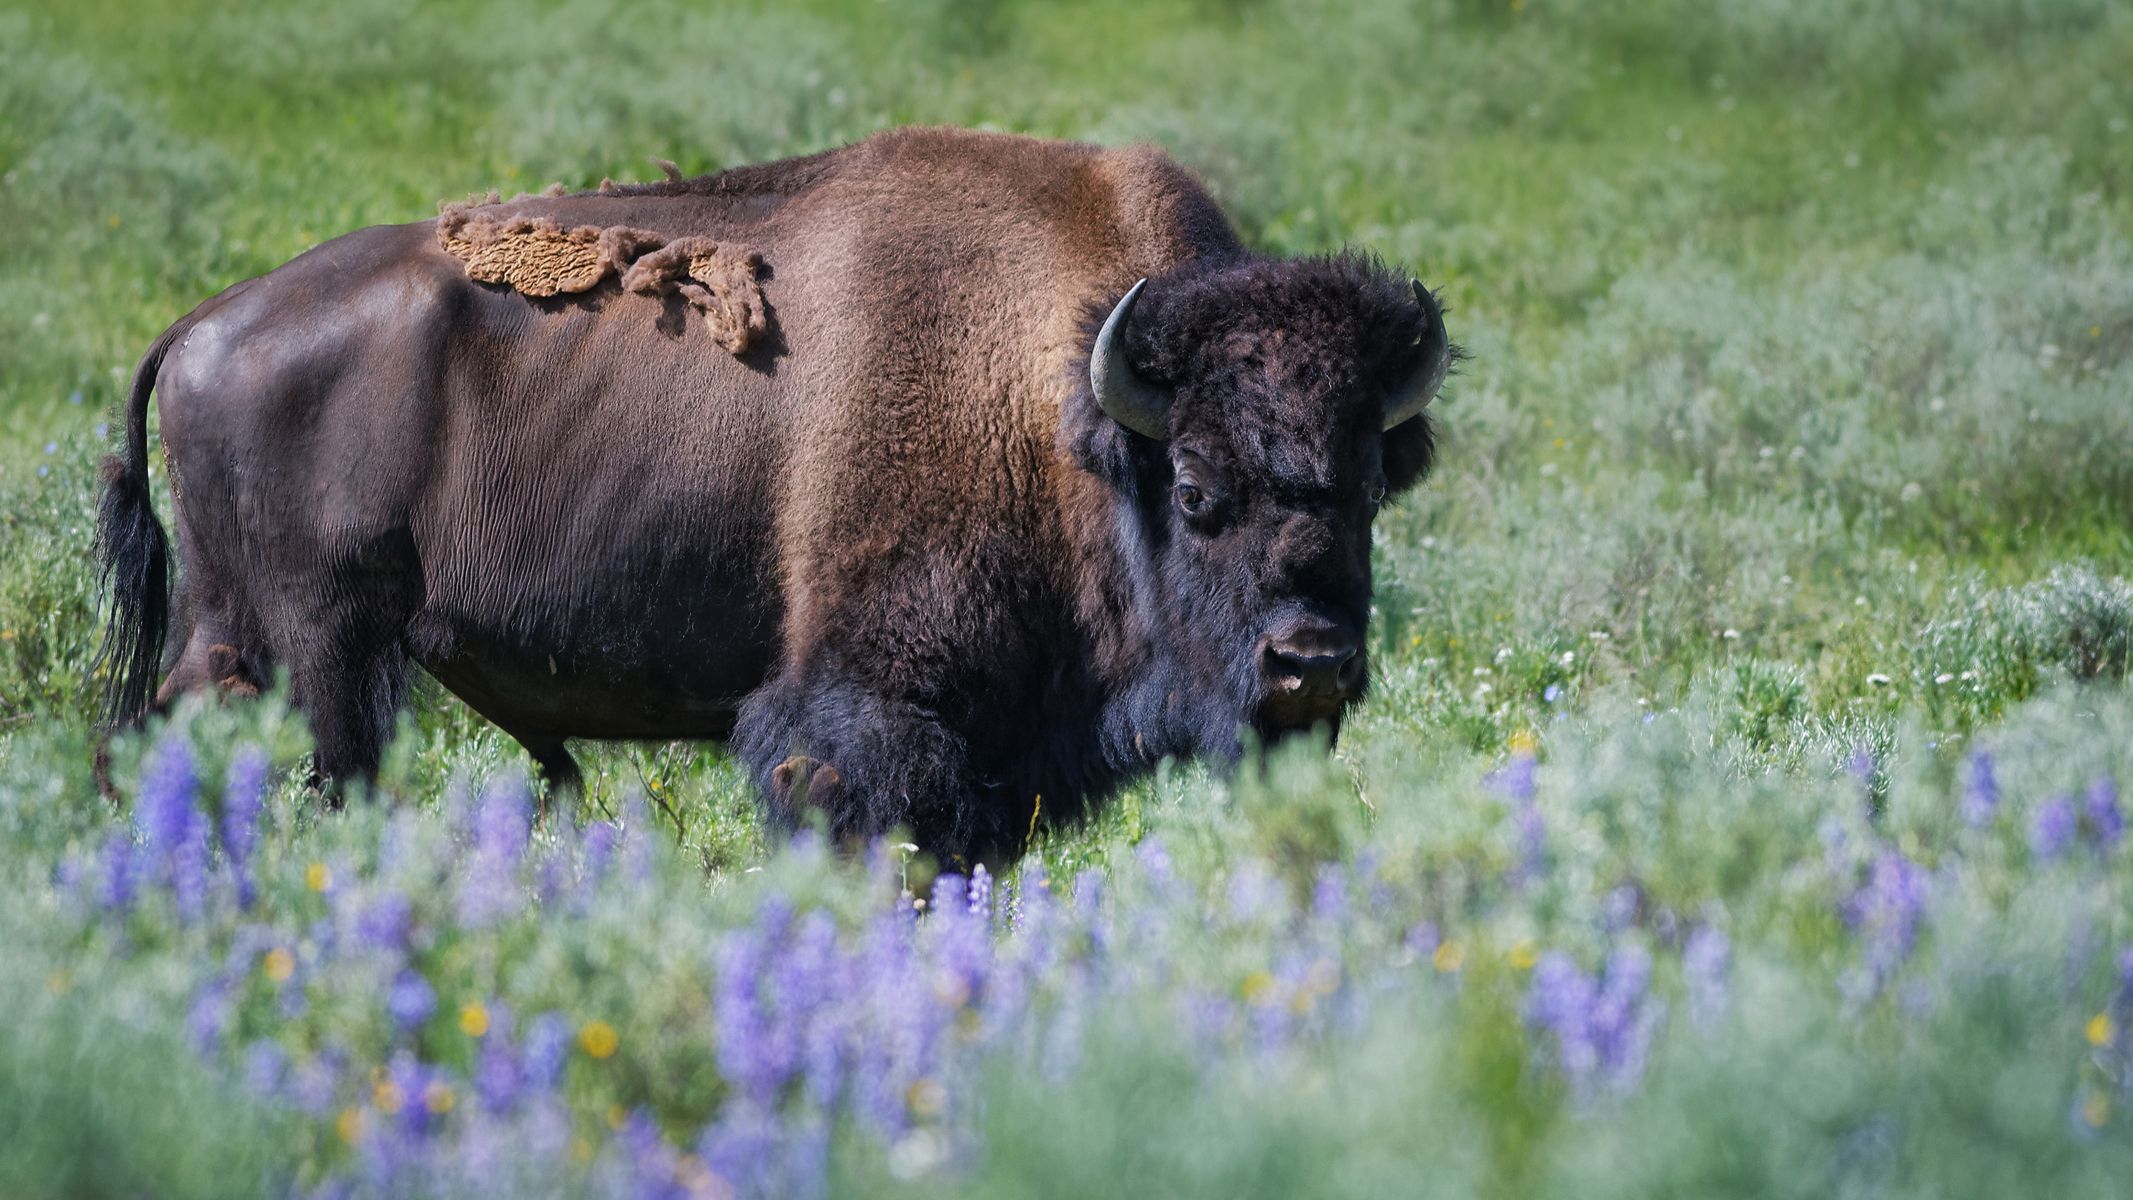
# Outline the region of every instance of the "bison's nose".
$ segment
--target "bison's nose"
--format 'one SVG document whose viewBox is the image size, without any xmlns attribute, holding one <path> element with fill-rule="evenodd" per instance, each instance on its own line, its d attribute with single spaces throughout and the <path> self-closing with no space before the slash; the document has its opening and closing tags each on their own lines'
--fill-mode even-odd
<svg viewBox="0 0 2133 1200">
<path fill-rule="evenodd" d="M 1362 669 L 1359 639 L 1331 627 L 1309 629 L 1268 641 L 1263 652 L 1263 668 L 1271 692 L 1313 697 L 1348 698 L 1357 691 Z"/>
</svg>

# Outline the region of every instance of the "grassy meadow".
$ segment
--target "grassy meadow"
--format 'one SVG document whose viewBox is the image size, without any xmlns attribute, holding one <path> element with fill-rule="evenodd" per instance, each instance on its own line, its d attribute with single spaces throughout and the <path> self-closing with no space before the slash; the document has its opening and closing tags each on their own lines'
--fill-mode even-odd
<svg viewBox="0 0 2133 1200">
<path fill-rule="evenodd" d="M 0 0 L 0 736 L 0 1196 L 379 1196 L 1418 1195 L 1520 1197 L 2123 1195 L 2133 1164 L 2133 718 L 2133 10 L 2109 0 L 1561 0 L 998 2 L 153 4 Z M 1287 255 L 1365 246 L 1441 288 L 1468 359 L 1439 402 L 1441 468 L 1379 522 L 1374 691 L 1331 756 L 1292 752 L 1235 779 L 1172 763 L 1086 827 L 1046 830 L 1028 861 L 966 880 L 884 844 L 859 863 L 765 837 L 737 766 L 714 745 L 581 746 L 589 794 L 544 816 L 519 748 L 431 685 L 396 740 L 377 802 L 330 814 L 302 787 L 306 732 L 280 701 L 182 710 L 112 747 L 118 806 L 91 779 L 97 700 L 96 465 L 140 351 L 200 299 L 350 228 L 419 219 L 469 192 L 656 177 L 655 156 L 692 173 L 822 148 L 908 122 L 1162 145 L 1208 180 L 1255 247 Z"/>
</svg>

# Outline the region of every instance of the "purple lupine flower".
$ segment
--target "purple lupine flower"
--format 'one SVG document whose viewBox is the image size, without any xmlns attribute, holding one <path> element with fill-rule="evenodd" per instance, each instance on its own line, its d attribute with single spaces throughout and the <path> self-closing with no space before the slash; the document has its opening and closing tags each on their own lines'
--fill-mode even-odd
<svg viewBox="0 0 2133 1200">
<path fill-rule="evenodd" d="M 1714 925 L 1699 924 L 1692 929 L 1683 950 L 1683 969 L 1691 1017 L 1699 1027 L 1709 1029 L 1717 1023 L 1727 1004 L 1732 950 L 1728 937 Z"/>
<path fill-rule="evenodd" d="M 853 1086 L 857 1111 L 875 1133 L 890 1138 L 908 1126 L 907 1091 L 931 1070 L 930 1052 L 943 1018 L 922 977 L 913 948 L 916 932 L 905 907 L 881 913 L 869 921 L 856 955 L 854 993 L 866 1031 L 854 1047 Z"/>
<path fill-rule="evenodd" d="M 1846 763 L 1846 770 L 1861 787 L 1870 787 L 1877 770 L 1876 757 L 1871 747 L 1865 743 L 1859 743 Z"/>
<path fill-rule="evenodd" d="M 1346 874 L 1339 864 L 1329 862 L 1321 866 L 1314 884 L 1311 909 L 1312 917 L 1322 925 L 1338 925 L 1347 918 L 1350 907 L 1350 896 Z"/>
<path fill-rule="evenodd" d="M 2108 777 L 2101 777 L 2092 784 L 2085 797 L 2085 825 L 2099 852 L 2114 848 L 2123 835 L 2124 822 L 2115 781 Z"/>
<path fill-rule="evenodd" d="M 980 1011 L 990 1001 L 989 986 L 993 973 L 993 942 L 986 924 L 965 913 L 958 913 L 951 902 L 929 926 L 927 946 L 932 952 L 934 998 L 945 1012 Z M 936 891 L 937 903 L 942 893 Z"/>
<path fill-rule="evenodd" d="M 1529 1025 L 1554 1036 L 1554 1060 L 1575 1093 L 1583 1097 L 1599 1062 L 1599 1051 L 1592 1034 L 1592 1016 L 1599 990 L 1568 955 L 1560 951 L 1548 951 L 1536 962 L 1528 988 L 1524 1014 Z"/>
<path fill-rule="evenodd" d="M 1601 902 L 1601 927 L 1610 934 L 1617 934 L 1627 929 L 1635 920 L 1642 903 L 1642 896 L 1634 883 L 1624 883 L 1610 890 Z"/>
<path fill-rule="evenodd" d="M 1513 815 L 1518 845 L 1518 861 L 1512 872 L 1514 882 L 1521 883 L 1539 879 L 1546 874 L 1548 858 L 1548 845 L 1546 821 L 1538 806 L 1529 797 L 1516 802 Z"/>
<path fill-rule="evenodd" d="M 521 1063 L 523 1080 L 529 1087 L 544 1092 L 553 1089 L 560 1081 L 568 1056 L 571 1034 L 569 1022 L 560 1013 L 548 1012 L 540 1015 L 531 1022 L 525 1038 Z"/>
<path fill-rule="evenodd" d="M 1965 823 L 1974 828 L 1982 828 L 1992 823 L 1997 811 L 2000 798 L 2000 790 L 1997 782 L 1993 756 L 1989 751 L 1980 749 L 1972 753 L 1967 759 L 1965 780 L 1960 805 L 1960 816 Z"/>
<path fill-rule="evenodd" d="M 2038 859 L 2047 861 L 2057 858 L 2070 846 L 2077 832 L 2078 820 L 2071 798 L 2064 796 L 2055 796 L 2040 806 L 2034 818 L 2031 833 L 2031 849 Z"/>
<path fill-rule="evenodd" d="M 515 777 L 493 781 L 485 787 L 474 820 L 472 860 L 460 889 L 459 904 L 462 923 L 476 927 L 487 925 L 523 910 L 525 898 L 519 879 L 519 868 L 530 833 L 530 794 L 523 779 Z"/>
<path fill-rule="evenodd" d="M 1530 750 L 1518 750 L 1513 752 L 1507 764 L 1490 778 L 1490 783 L 1509 799 L 1522 803 L 1533 801 L 1537 791 L 1537 758 Z"/>
<path fill-rule="evenodd" d="M 1238 924 L 1249 924 L 1265 919 L 1276 919 L 1283 908 L 1286 896 L 1280 882 L 1264 864 L 1256 859 L 1246 859 L 1231 875 L 1227 894 L 1231 919 Z"/>
<path fill-rule="evenodd" d="M 341 1074 L 346 1067 L 346 1055 L 338 1049 L 330 1047 L 313 1057 L 299 1061 L 290 1074 L 290 1096 L 300 1111 L 313 1116 L 320 1116 L 331 1110 L 340 1091 Z"/>
<path fill-rule="evenodd" d="M 1629 943 L 1615 948 L 1597 980 L 1580 970 L 1572 959 L 1560 952 L 1548 952 L 1536 963 L 1526 1002 L 1526 1022 L 1553 1037 L 1553 1059 L 1580 1103 L 1589 1101 L 1599 1086 L 1622 1094 L 1632 1090 L 1642 1077 L 1652 1038 L 1664 1014 L 1664 1006 L 1649 997 L 1651 957 L 1640 945 Z"/>
<path fill-rule="evenodd" d="M 256 841 L 257 826 L 266 791 L 270 762 L 264 750 L 249 745 L 238 749 L 227 769 L 219 836 L 235 887 L 240 908 L 249 910 L 257 898 L 251 865 L 251 857 Z"/>
<path fill-rule="evenodd" d="M 155 744 L 144 767 L 140 794 L 134 814 L 154 878 L 170 887 L 181 916 L 189 920 L 198 916 L 205 896 L 208 849 L 206 822 L 197 805 L 198 781 L 192 746 L 182 734 L 167 731 Z"/>
<path fill-rule="evenodd" d="M 697 1153 L 709 1169 L 732 1188 L 733 1195 L 750 1199 L 781 1195 L 776 1166 L 782 1131 L 774 1117 L 752 1106 L 731 1106 L 707 1128 L 698 1142 Z"/>
<path fill-rule="evenodd" d="M 786 1028 L 795 1052 L 795 1065 L 809 1103 L 819 1111 L 834 1105 L 843 1087 L 845 1027 L 838 1006 L 851 987 L 846 960 L 838 944 L 835 921 L 826 913 L 815 909 L 802 917 L 790 942 L 773 971 L 779 1022 Z"/>
<path fill-rule="evenodd" d="M 436 1115 L 429 1102 L 431 1084 L 446 1084 L 439 1072 L 405 1049 L 396 1053 L 387 1065 L 386 1077 L 396 1090 L 400 1101 L 398 1115 L 400 1127 L 405 1133 L 419 1137 L 432 1131 L 436 1123 Z"/>
<path fill-rule="evenodd" d="M 420 973 L 410 968 L 401 971 L 389 987 L 386 1002 L 387 1011 L 401 1031 L 412 1030 L 425 1022 L 435 1013 L 437 1001 L 434 989 Z"/>
<path fill-rule="evenodd" d="M 526 1081 L 526 1072 L 519 1055 L 512 1043 L 512 1020 L 509 1008 L 499 1002 L 487 1006 L 488 1028 L 482 1036 L 474 1067 L 472 1084 L 484 1107 L 493 1113 L 508 1113 L 519 1103 Z"/>
<path fill-rule="evenodd" d="M 367 948 L 401 953 L 407 948 L 415 926 L 414 906 L 407 896 L 397 891 L 385 891 L 376 895 L 364 906 L 354 922 L 356 940 Z"/>
<path fill-rule="evenodd" d="M 969 883 L 967 910 L 969 914 L 988 920 L 992 917 L 993 879 L 984 864 L 980 863 L 973 868 Z"/>
<path fill-rule="evenodd" d="M 207 983 L 195 997 L 187 1018 L 187 1030 L 197 1051 L 205 1057 L 218 1052 L 234 1020 L 234 1006 L 229 981 L 218 978 Z"/>
<path fill-rule="evenodd" d="M 601 1165 L 608 1186 L 603 1190 L 606 1194 L 638 1200 L 669 1200 L 682 1194 L 677 1185 L 679 1158 L 654 1121 L 641 1110 L 634 1110 L 623 1122 L 610 1146 L 610 1155 Z"/>
<path fill-rule="evenodd" d="M 151 850 L 159 856 L 166 855 L 188 838 L 199 819 L 195 803 L 198 784 L 192 744 L 180 733 L 169 730 L 154 744 L 144 765 L 135 818 Z"/>
<path fill-rule="evenodd" d="M 1092 916 L 1102 907 L 1105 882 L 1105 874 L 1100 868 L 1090 867 L 1084 869 L 1076 875 L 1071 892 L 1074 908 L 1086 919 Z"/>
<path fill-rule="evenodd" d="M 796 1071 L 798 1050 L 792 1030 L 782 1028 L 765 993 L 791 918 L 792 908 L 782 897 L 767 899 L 755 925 L 731 935 L 719 949 L 716 973 L 714 1010 L 718 1060 L 722 1072 L 741 1096 L 766 1109 L 774 1105 L 782 1088 Z"/>
<path fill-rule="evenodd" d="M 131 907 L 138 889 L 141 856 L 129 829 L 114 829 L 107 838 L 99 862 L 99 901 L 108 912 L 123 912 Z"/>
<path fill-rule="evenodd" d="M 219 832 L 224 853 L 234 863 L 248 862 L 256 841 L 257 823 L 263 809 L 271 763 L 266 753 L 257 746 L 245 745 L 234 754 L 226 772 L 221 826 Z"/>
<path fill-rule="evenodd" d="M 1641 944 L 1631 943 L 1617 947 L 1607 962 L 1593 1021 L 1604 1073 L 1602 1080 L 1620 1094 L 1633 1090 L 1642 1077 L 1659 1021 L 1663 1016 L 1663 1005 L 1648 999 L 1653 959 Z"/>
<path fill-rule="evenodd" d="M 275 1041 L 265 1038 L 255 1039 L 247 1048 L 244 1059 L 243 1078 L 247 1087 L 255 1096 L 270 1097 L 279 1092 L 288 1073 L 289 1062 L 287 1052 Z"/>
<path fill-rule="evenodd" d="M 1928 897 L 1928 881 L 1925 873 L 1895 848 L 1882 850 L 1871 865 L 1868 880 L 1845 906 L 1845 920 L 1865 938 L 1865 958 L 1872 985 L 1877 988 L 1908 957 L 1915 944 L 1918 927 L 1923 918 Z"/>
<path fill-rule="evenodd" d="M 596 821 L 586 829 L 583 841 L 583 866 L 581 878 L 582 894 L 589 896 L 596 893 L 612 862 L 620 831 L 614 823 L 607 821 Z"/>
<path fill-rule="evenodd" d="M 1135 847 L 1135 857 L 1155 888 L 1165 891 L 1175 880 L 1175 871 L 1173 861 L 1166 845 L 1158 835 L 1150 834 Z"/>
<path fill-rule="evenodd" d="M 1441 934 L 1436 922 L 1424 920 L 1410 927 L 1402 941 L 1407 950 L 1418 958 L 1426 962 L 1431 959 L 1441 944 Z"/>
</svg>

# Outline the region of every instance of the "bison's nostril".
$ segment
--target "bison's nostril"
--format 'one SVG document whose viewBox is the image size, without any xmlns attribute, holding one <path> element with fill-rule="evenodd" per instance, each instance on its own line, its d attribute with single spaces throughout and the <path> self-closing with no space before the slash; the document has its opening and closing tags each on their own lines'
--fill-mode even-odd
<svg viewBox="0 0 2133 1200">
<path fill-rule="evenodd" d="M 1352 691 L 1362 669 L 1357 644 L 1343 639 L 1322 638 L 1303 642 L 1269 644 L 1266 653 L 1266 668 L 1270 681 L 1277 687 L 1304 693 L 1344 694 Z"/>
<path fill-rule="evenodd" d="M 1360 654 L 1351 651 L 1339 669 L 1339 679 L 1341 690 L 1345 693 L 1354 693 L 1360 688 L 1364 667 L 1364 661 Z"/>
</svg>

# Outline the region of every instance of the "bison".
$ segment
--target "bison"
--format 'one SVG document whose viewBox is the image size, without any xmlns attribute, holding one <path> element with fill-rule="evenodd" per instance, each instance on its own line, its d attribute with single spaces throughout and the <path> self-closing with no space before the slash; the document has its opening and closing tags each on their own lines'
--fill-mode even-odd
<svg viewBox="0 0 2133 1200">
<path fill-rule="evenodd" d="M 779 827 L 819 818 L 841 840 L 904 827 L 933 851 L 964 859 L 1015 853 L 1038 820 L 1070 821 L 1165 755 L 1237 760 L 1247 740 L 1338 724 L 1365 689 L 1372 517 L 1431 467 L 1430 403 L 1455 355 L 1433 294 L 1360 253 L 1278 260 L 1249 252 L 1204 186 L 1162 153 L 942 129 L 905 129 L 802 158 L 665 181 L 449 206 L 438 220 L 348 233 L 207 301 L 161 335 L 143 357 L 126 402 L 124 454 L 107 459 L 98 541 L 110 589 L 111 720 L 124 726 L 194 690 L 253 693 L 285 672 L 326 781 L 371 778 L 417 665 L 524 746 L 555 785 L 578 781 L 566 739 L 730 739 Z M 171 597 L 166 536 L 149 500 L 146 411 L 156 391 L 183 578 Z"/>
</svg>

